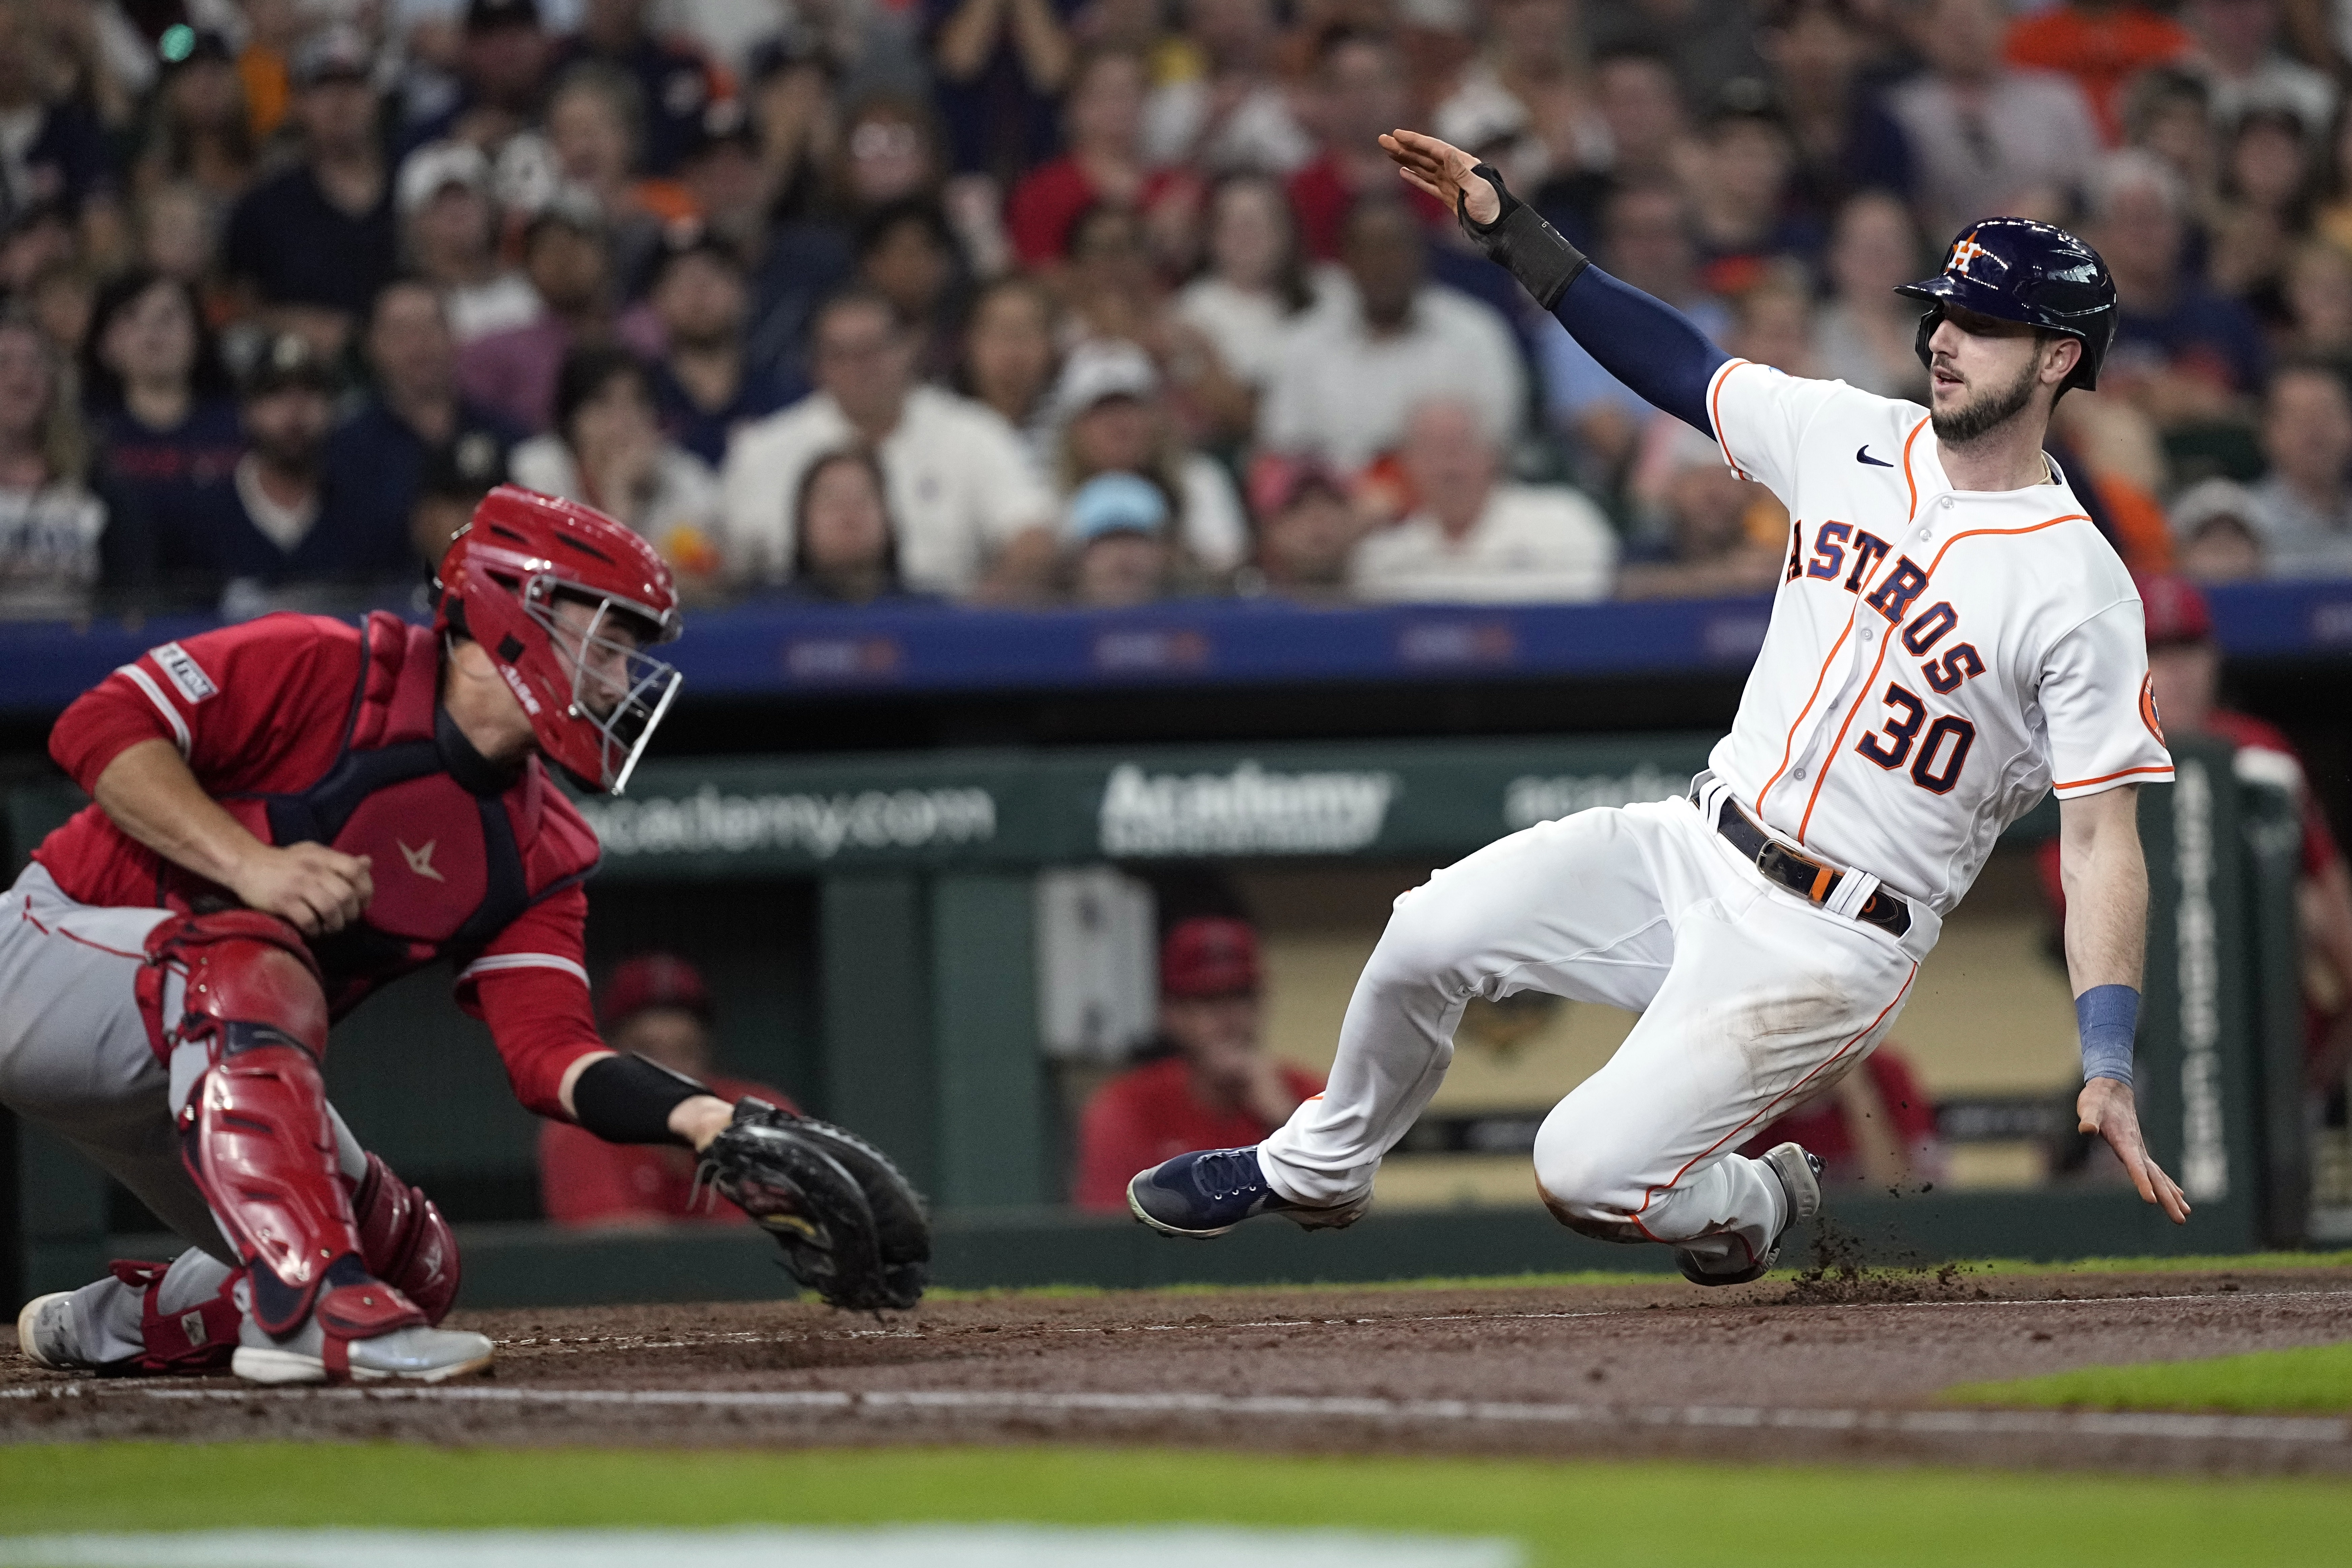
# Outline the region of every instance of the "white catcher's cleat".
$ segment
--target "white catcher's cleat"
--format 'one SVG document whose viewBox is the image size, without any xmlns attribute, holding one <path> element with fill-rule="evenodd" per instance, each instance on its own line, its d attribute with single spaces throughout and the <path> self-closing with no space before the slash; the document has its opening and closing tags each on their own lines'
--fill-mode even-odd
<svg viewBox="0 0 2352 1568">
<path fill-rule="evenodd" d="M 84 1356 L 74 1337 L 73 1292 L 56 1292 L 36 1298 L 23 1307 L 16 1322 L 19 1352 L 37 1364 L 49 1370 L 63 1372 L 97 1370 L 99 1363 Z"/>
<path fill-rule="evenodd" d="M 416 1326 L 348 1343 L 348 1377 L 354 1382 L 394 1380 L 436 1383 L 488 1369 L 493 1359 L 493 1342 L 478 1333 Z M 244 1380 L 267 1384 L 329 1383 L 332 1376 L 323 1354 L 323 1338 L 311 1324 L 293 1342 L 307 1348 L 240 1346 L 232 1359 L 232 1372 Z"/>
<path fill-rule="evenodd" d="M 1748 1267 L 1729 1273 L 1706 1270 L 1688 1250 L 1677 1248 L 1674 1255 L 1684 1277 L 1694 1283 L 1708 1287 L 1748 1283 L 1762 1278 L 1774 1266 L 1785 1237 L 1795 1225 L 1813 1219 L 1822 1208 L 1821 1175 L 1822 1161 L 1792 1141 L 1773 1147 L 1759 1159 L 1782 1184 L 1787 1201 L 1787 1216 L 1767 1250 Z"/>
</svg>

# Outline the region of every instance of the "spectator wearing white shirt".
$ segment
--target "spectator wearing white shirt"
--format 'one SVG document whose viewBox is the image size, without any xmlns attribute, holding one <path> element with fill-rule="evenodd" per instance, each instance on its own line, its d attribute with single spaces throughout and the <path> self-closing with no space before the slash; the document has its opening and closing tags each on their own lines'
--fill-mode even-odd
<svg viewBox="0 0 2352 1568">
<path fill-rule="evenodd" d="M 663 437 L 646 369 L 627 350 L 610 343 L 575 346 L 564 358 L 557 380 L 553 430 L 517 445 L 509 459 L 512 479 L 525 488 L 582 502 L 620 521 L 654 545 L 690 592 L 714 585 L 723 565 L 717 543 L 719 497 L 716 478 L 702 459 Z"/>
<path fill-rule="evenodd" d="M 1481 412 L 1460 401 L 1431 401 L 1418 405 L 1411 415 L 1402 452 L 1402 466 L 1418 496 L 1418 509 L 1404 521 L 1363 541 L 1356 552 L 1351 579 L 1358 597 L 1389 602 L 1585 602 L 1610 596 L 1617 552 L 1616 539 L 1598 509 L 1572 489 L 1499 483 L 1502 452 L 1485 431 Z"/>
<path fill-rule="evenodd" d="M 1314 157 L 1314 143 L 1295 115 L 1283 84 L 1268 67 L 1276 32 L 1269 0 L 1189 0 L 1186 35 L 1207 59 L 1207 71 L 1153 88 L 1146 101 L 1142 123 L 1143 153 L 1153 166 L 1186 164 L 1213 173 L 1244 170 L 1278 174 L 1290 174 Z"/>
<path fill-rule="evenodd" d="M 1260 397 L 1280 367 L 1286 335 L 1299 326 L 1329 315 L 1343 306 L 1349 286 L 1337 267 L 1310 265 L 1303 255 L 1296 220 L 1286 196 L 1277 183 L 1265 175 L 1243 174 L 1223 179 L 1210 195 L 1206 228 L 1207 268 L 1180 290 L 1172 305 L 1176 318 L 1201 331 L 1233 377 Z"/>
<path fill-rule="evenodd" d="M 2215 123 L 2228 127 L 2252 110 L 2282 108 L 2293 113 L 2307 135 L 2317 136 L 2326 129 L 2336 105 L 2336 89 L 2327 75 L 2290 57 L 2283 47 L 2279 0 L 2192 0 L 2181 15 L 2202 46 L 2199 67 L 2210 89 L 2210 109 Z"/>
<path fill-rule="evenodd" d="M 1070 498 L 1098 474 L 1119 472 L 1147 476 L 1176 502 L 1173 535 L 1193 562 L 1212 573 L 1223 574 L 1240 564 L 1249 542 L 1241 503 L 1230 478 L 1215 460 L 1182 446 L 1160 403 L 1160 378 L 1147 353 L 1130 342 L 1091 341 L 1072 350 L 1057 384 L 1054 404 L 1061 424 L 1057 475 L 1064 496 Z"/>
<path fill-rule="evenodd" d="M 2306 578 L 2352 576 L 2352 397 L 2335 371 L 2320 365 L 2289 364 L 2273 374 L 2265 400 L 2260 439 L 2271 470 L 2252 490 L 2257 510 L 2251 519 L 2273 576 Z"/>
<path fill-rule="evenodd" d="M 405 250 L 415 269 L 441 293 L 451 332 L 460 345 L 493 331 L 529 325 L 543 309 L 536 292 L 519 270 L 502 265 L 497 248 L 499 215 L 491 198 L 492 171 L 485 153 L 468 142 L 446 141 L 422 146 L 402 162 L 395 191 Z"/>
<path fill-rule="evenodd" d="M 1912 36 L 1930 68 L 1893 90 L 1887 107 L 1910 141 L 1918 172 L 1918 198 L 1931 235 L 1942 237 L 1987 214 L 2042 211 L 2072 195 L 2087 181 L 2100 154 L 2101 141 L 2090 104 L 2074 79 L 2054 72 L 2012 68 L 2000 54 L 2009 14 L 2000 0 L 1923 0 Z"/>
<path fill-rule="evenodd" d="M 1493 443 L 1517 437 L 1527 397 L 1525 372 L 1509 327 L 1491 307 L 1457 291 L 1425 282 L 1425 241 L 1420 224 L 1400 201 L 1384 197 L 1360 200 L 1346 219 L 1342 260 L 1355 290 L 1354 307 L 1312 321 L 1288 336 L 1259 414 L 1259 445 L 1270 450 L 1317 455 L 1346 472 L 1359 471 L 1400 442 L 1412 409 L 1433 399 L 1455 399 L 1475 410 L 1483 438 Z"/>
<path fill-rule="evenodd" d="M 723 511 L 731 573 L 739 578 L 774 584 L 789 577 L 793 552 L 791 507 L 804 467 L 821 454 L 858 444 L 877 451 L 888 483 L 890 513 L 899 529 L 900 571 L 908 588 L 953 595 L 1027 596 L 1041 591 L 1054 561 L 1054 500 L 1024 453 L 1019 436 L 1001 416 L 979 403 L 912 380 L 917 345 L 885 300 L 854 289 L 835 297 L 819 311 L 812 333 L 814 394 L 775 415 L 740 429 L 730 441 L 722 475 Z"/>
</svg>

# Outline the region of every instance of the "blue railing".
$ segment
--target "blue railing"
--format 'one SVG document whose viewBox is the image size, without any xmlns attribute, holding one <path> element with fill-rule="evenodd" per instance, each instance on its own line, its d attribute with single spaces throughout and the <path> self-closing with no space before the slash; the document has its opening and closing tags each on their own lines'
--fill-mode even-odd
<svg viewBox="0 0 2352 1568">
<path fill-rule="evenodd" d="M 846 610 L 757 601 L 688 616 L 688 634 L 671 650 L 692 692 L 739 697 L 1073 689 L 1124 685 L 1203 686 L 1502 677 L 1672 675 L 1736 672 L 1748 666 L 1765 631 L 1767 598 L 1580 605 L 1303 607 L 1273 601 L 1184 600 L 1119 612 L 998 610 L 932 607 Z M 217 623 L 206 617 L 176 616 L 122 622 L 0 624 L 0 712 L 30 716 L 57 710 L 110 670 L 159 642 L 190 636 Z M 2239 584 L 2212 591 L 2218 638 L 2234 658 L 2286 658 L 2352 654 L 2352 582 Z"/>
</svg>

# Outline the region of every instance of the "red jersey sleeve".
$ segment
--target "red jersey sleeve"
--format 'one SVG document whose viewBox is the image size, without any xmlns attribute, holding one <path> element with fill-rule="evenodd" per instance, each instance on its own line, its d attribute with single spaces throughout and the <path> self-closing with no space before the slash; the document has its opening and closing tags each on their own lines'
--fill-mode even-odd
<svg viewBox="0 0 2352 1568">
<path fill-rule="evenodd" d="M 533 905 L 459 970 L 455 994 L 461 1008 L 488 1024 L 518 1100 L 538 1115 L 567 1121 L 558 1094 L 564 1073 L 580 1057 L 608 1049 L 596 1028 L 584 959 L 585 891 L 572 884 Z"/>
<path fill-rule="evenodd" d="M 1156 1124 L 1144 1097 L 1137 1092 L 1140 1079 L 1131 1071 L 1105 1084 L 1087 1103 L 1081 1117 L 1077 1173 L 1073 1202 L 1080 1210 L 1101 1213 L 1126 1213 L 1128 1182 L 1139 1171 L 1156 1162 L 1158 1142 Z"/>
<path fill-rule="evenodd" d="M 70 705 L 50 731 L 50 755 L 87 792 L 120 752 L 144 740 L 171 741 L 208 793 L 219 795 L 253 788 L 285 787 L 298 760 L 315 752 L 320 768 L 331 759 L 357 693 L 362 644 L 357 628 L 328 618 L 280 614 L 157 646 L 112 673 Z"/>
</svg>

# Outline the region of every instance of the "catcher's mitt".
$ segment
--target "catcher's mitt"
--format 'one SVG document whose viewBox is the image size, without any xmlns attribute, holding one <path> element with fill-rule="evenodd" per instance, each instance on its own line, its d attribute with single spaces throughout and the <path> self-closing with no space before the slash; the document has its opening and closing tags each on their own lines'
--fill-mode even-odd
<svg viewBox="0 0 2352 1568">
<path fill-rule="evenodd" d="M 755 1098 L 738 1101 L 731 1124 L 705 1148 L 698 1175 L 760 1223 L 779 1243 L 785 1269 L 835 1307 L 856 1310 L 912 1308 L 927 1285 L 930 1232 L 924 1200 L 878 1149 L 837 1126 L 798 1116 Z"/>
</svg>

